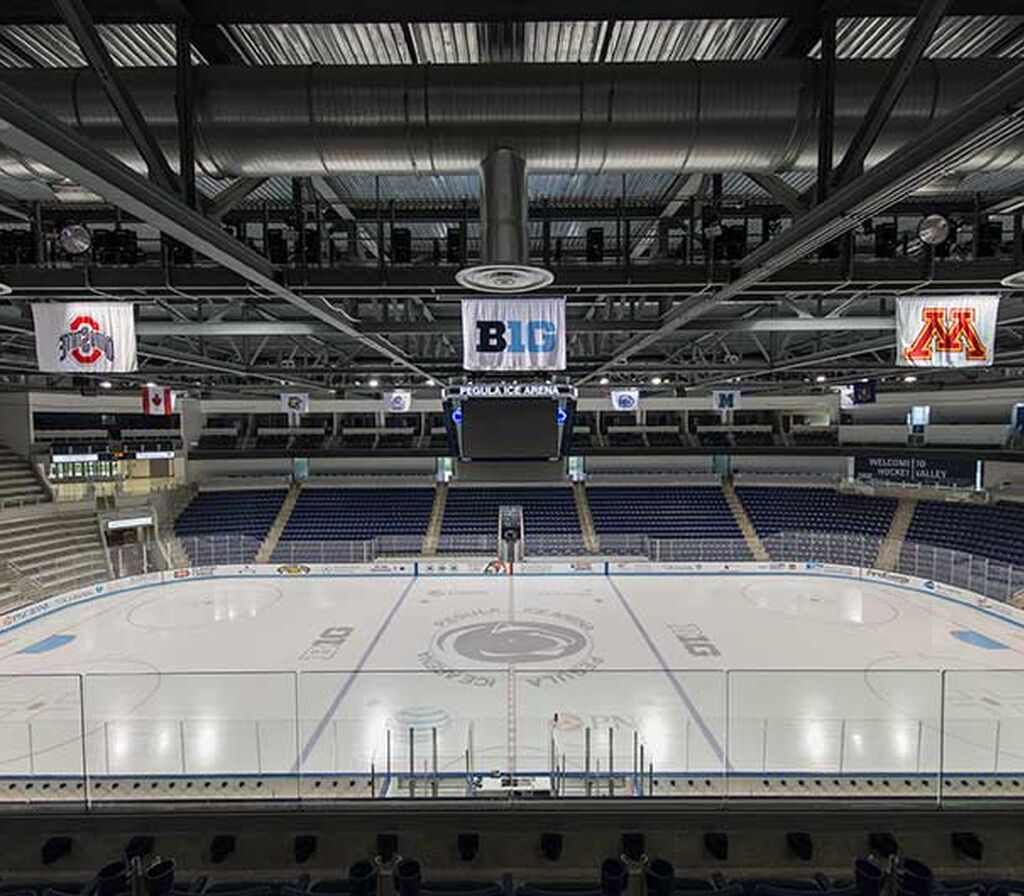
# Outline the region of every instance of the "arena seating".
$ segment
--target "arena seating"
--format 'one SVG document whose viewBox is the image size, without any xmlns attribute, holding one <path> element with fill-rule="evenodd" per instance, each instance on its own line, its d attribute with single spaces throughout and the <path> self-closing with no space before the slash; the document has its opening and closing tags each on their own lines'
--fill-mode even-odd
<svg viewBox="0 0 1024 896">
<path fill-rule="evenodd" d="M 526 536 L 525 550 L 527 554 L 576 552 L 583 549 L 583 540 L 573 492 L 568 486 L 542 487 L 469 488 L 452 488 L 448 494 L 441 531 L 441 551 L 458 553 L 458 544 L 449 540 L 451 536 L 496 536 L 498 510 L 501 505 L 522 506 Z"/>
<path fill-rule="evenodd" d="M 883 538 L 887 533 L 898 502 L 893 498 L 845 494 L 828 488 L 738 486 L 736 490 L 757 532 L 771 556 L 778 559 L 782 556 L 772 540 L 781 533 L 846 533 Z M 836 560 L 859 559 L 863 541 L 858 540 L 857 557 L 839 556 L 840 546 L 826 546 L 803 559 L 829 559 Z M 865 559 L 874 560 L 878 545 L 873 538 L 867 546 Z"/>
<path fill-rule="evenodd" d="M 265 537 L 280 509 L 286 494 L 284 489 L 267 490 L 240 490 L 200 492 L 179 517 L 175 525 L 175 533 L 182 538 L 193 563 L 202 564 L 225 562 L 251 562 L 254 558 L 258 545 Z M 229 536 L 246 536 L 254 541 L 240 549 L 241 540 Z M 222 536 L 205 540 L 203 536 Z"/>
<path fill-rule="evenodd" d="M 287 559 L 311 561 L 324 556 L 317 550 L 307 556 L 296 546 L 300 543 L 365 541 L 379 536 L 407 536 L 420 539 L 426 532 L 433 506 L 434 492 L 433 488 L 416 487 L 412 488 L 306 488 L 302 490 L 272 557 L 276 561 Z"/>
<path fill-rule="evenodd" d="M 693 539 L 693 551 L 679 556 L 685 559 L 750 559 L 750 554 L 720 486 L 598 486 L 587 488 L 588 501 L 598 536 L 602 539 L 602 551 L 613 546 L 617 535 L 641 535 L 669 539 Z"/>
<path fill-rule="evenodd" d="M 1024 565 L 1024 503 L 1003 501 L 990 505 L 984 505 L 924 500 L 918 502 L 907 533 L 907 541 L 923 543 L 993 558 L 1015 564 Z"/>
</svg>

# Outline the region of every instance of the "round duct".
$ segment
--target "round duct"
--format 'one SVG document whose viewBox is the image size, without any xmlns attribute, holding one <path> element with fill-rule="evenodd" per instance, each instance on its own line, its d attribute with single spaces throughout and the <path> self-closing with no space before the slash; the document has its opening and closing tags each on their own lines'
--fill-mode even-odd
<svg viewBox="0 0 1024 896">
<path fill-rule="evenodd" d="M 500 148 L 491 152 L 480 165 L 481 187 L 481 264 L 460 270 L 456 275 L 457 282 L 465 288 L 492 293 L 515 293 L 535 290 L 549 285 L 555 279 L 552 271 L 529 264 L 529 243 L 527 229 L 528 191 L 525 159 L 513 149 Z"/>
</svg>

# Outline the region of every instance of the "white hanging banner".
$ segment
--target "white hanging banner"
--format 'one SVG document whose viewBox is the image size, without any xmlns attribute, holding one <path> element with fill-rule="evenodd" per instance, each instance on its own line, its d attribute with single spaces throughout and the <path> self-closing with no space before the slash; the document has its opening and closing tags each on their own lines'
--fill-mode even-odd
<svg viewBox="0 0 1024 896">
<path fill-rule="evenodd" d="M 620 390 L 611 390 L 611 400 L 613 408 L 618 411 L 625 411 L 629 412 L 636 411 L 639 407 L 640 394 L 638 389 L 622 389 Z"/>
<path fill-rule="evenodd" d="M 281 410 L 290 415 L 296 417 L 300 415 L 309 413 L 309 395 L 305 393 L 283 393 L 279 395 Z"/>
<path fill-rule="evenodd" d="M 405 413 L 410 411 L 412 402 L 412 393 L 406 389 L 383 392 L 384 410 L 388 413 Z"/>
<path fill-rule="evenodd" d="M 173 415 L 175 408 L 175 394 L 172 389 L 155 386 L 143 386 L 142 399 L 143 415 L 158 415 L 169 416 Z"/>
<path fill-rule="evenodd" d="M 128 373 L 137 371 L 136 336 L 132 303 L 63 303 L 51 302 L 32 304 L 38 367 L 40 371 L 85 374 Z"/>
<path fill-rule="evenodd" d="M 956 367 L 989 366 L 993 363 L 999 302 L 998 296 L 969 296 L 965 297 L 900 297 L 896 301 L 897 347 L 897 365 L 924 367 Z"/>
<path fill-rule="evenodd" d="M 566 366 L 565 298 L 516 298 L 468 298 L 462 300 L 463 368 L 472 371 L 521 371 L 564 370 Z"/>
<path fill-rule="evenodd" d="M 738 390 L 716 390 L 711 392 L 713 409 L 724 412 L 736 410 L 740 408 L 741 392 Z"/>
</svg>

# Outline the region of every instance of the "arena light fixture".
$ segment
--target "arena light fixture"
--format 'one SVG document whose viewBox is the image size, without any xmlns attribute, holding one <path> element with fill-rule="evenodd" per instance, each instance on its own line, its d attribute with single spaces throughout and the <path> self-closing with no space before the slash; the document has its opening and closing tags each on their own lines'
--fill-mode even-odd
<svg viewBox="0 0 1024 896">
<path fill-rule="evenodd" d="M 370 388 L 377 388 L 379 385 L 379 380 L 375 378 L 371 378 L 367 384 Z"/>
<path fill-rule="evenodd" d="M 108 380 L 104 380 L 99 383 L 99 387 L 103 389 L 107 389 L 108 390 L 113 388 L 113 383 Z"/>
<path fill-rule="evenodd" d="M 827 381 L 827 376 L 823 374 L 820 374 L 815 377 L 815 382 L 819 383 L 823 383 Z"/>
<path fill-rule="evenodd" d="M 656 386 L 661 385 L 663 381 L 662 377 L 658 376 L 651 377 L 651 383 Z"/>
<path fill-rule="evenodd" d="M 609 385 L 610 381 L 608 377 L 601 377 L 599 381 L 599 384 L 603 386 Z"/>
<path fill-rule="evenodd" d="M 1021 270 L 1005 277 L 1000 281 L 1001 285 L 1010 289 L 1024 289 L 1024 270 Z"/>
<path fill-rule="evenodd" d="M 917 382 L 917 375 L 907 375 L 902 378 L 905 383 L 913 383 Z"/>
<path fill-rule="evenodd" d="M 436 384 L 434 380 L 432 379 L 428 379 L 425 384 L 426 386 L 431 387 L 435 386 Z"/>
</svg>

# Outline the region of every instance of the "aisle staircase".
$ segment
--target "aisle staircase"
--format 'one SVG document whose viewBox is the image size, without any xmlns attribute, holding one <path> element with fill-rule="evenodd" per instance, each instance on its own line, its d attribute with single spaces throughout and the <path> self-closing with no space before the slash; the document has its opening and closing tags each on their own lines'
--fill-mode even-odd
<svg viewBox="0 0 1024 896">
<path fill-rule="evenodd" d="M 422 554 L 427 557 L 436 555 L 443 521 L 449 487 L 448 483 L 438 483 L 436 487 L 434 501 L 430 519 L 422 546 Z"/>
<path fill-rule="evenodd" d="M 0 522 L 0 608 L 6 609 L 52 594 L 56 594 L 106 579 L 112 574 L 96 511 L 84 509 L 67 512 L 27 514 L 19 518 L 16 511 L 8 512 Z"/>
<path fill-rule="evenodd" d="M 0 445 L 0 506 L 6 506 L 46 502 L 50 500 L 50 494 L 44 486 L 30 462 L 20 455 L 5 446 Z"/>
<path fill-rule="evenodd" d="M 587 498 L 584 483 L 575 481 L 572 486 L 582 535 L 586 549 L 591 552 L 597 552 L 599 548 L 599 541 Z"/>
<path fill-rule="evenodd" d="M 725 477 L 722 482 L 722 490 L 734 518 L 743 535 L 749 549 L 755 561 L 768 561 L 770 558 L 739 496 L 731 479 Z"/>
<path fill-rule="evenodd" d="M 294 481 L 290 486 L 287 494 L 255 558 L 255 562 L 259 564 L 269 563 L 271 557 L 292 514 L 301 492 L 301 485 Z"/>
<path fill-rule="evenodd" d="M 909 494 L 899 498 L 899 503 L 891 521 L 889 529 L 878 553 L 875 563 L 876 567 L 883 570 L 895 571 L 899 564 L 901 550 L 911 524 L 918 499 L 915 494 Z"/>
</svg>

